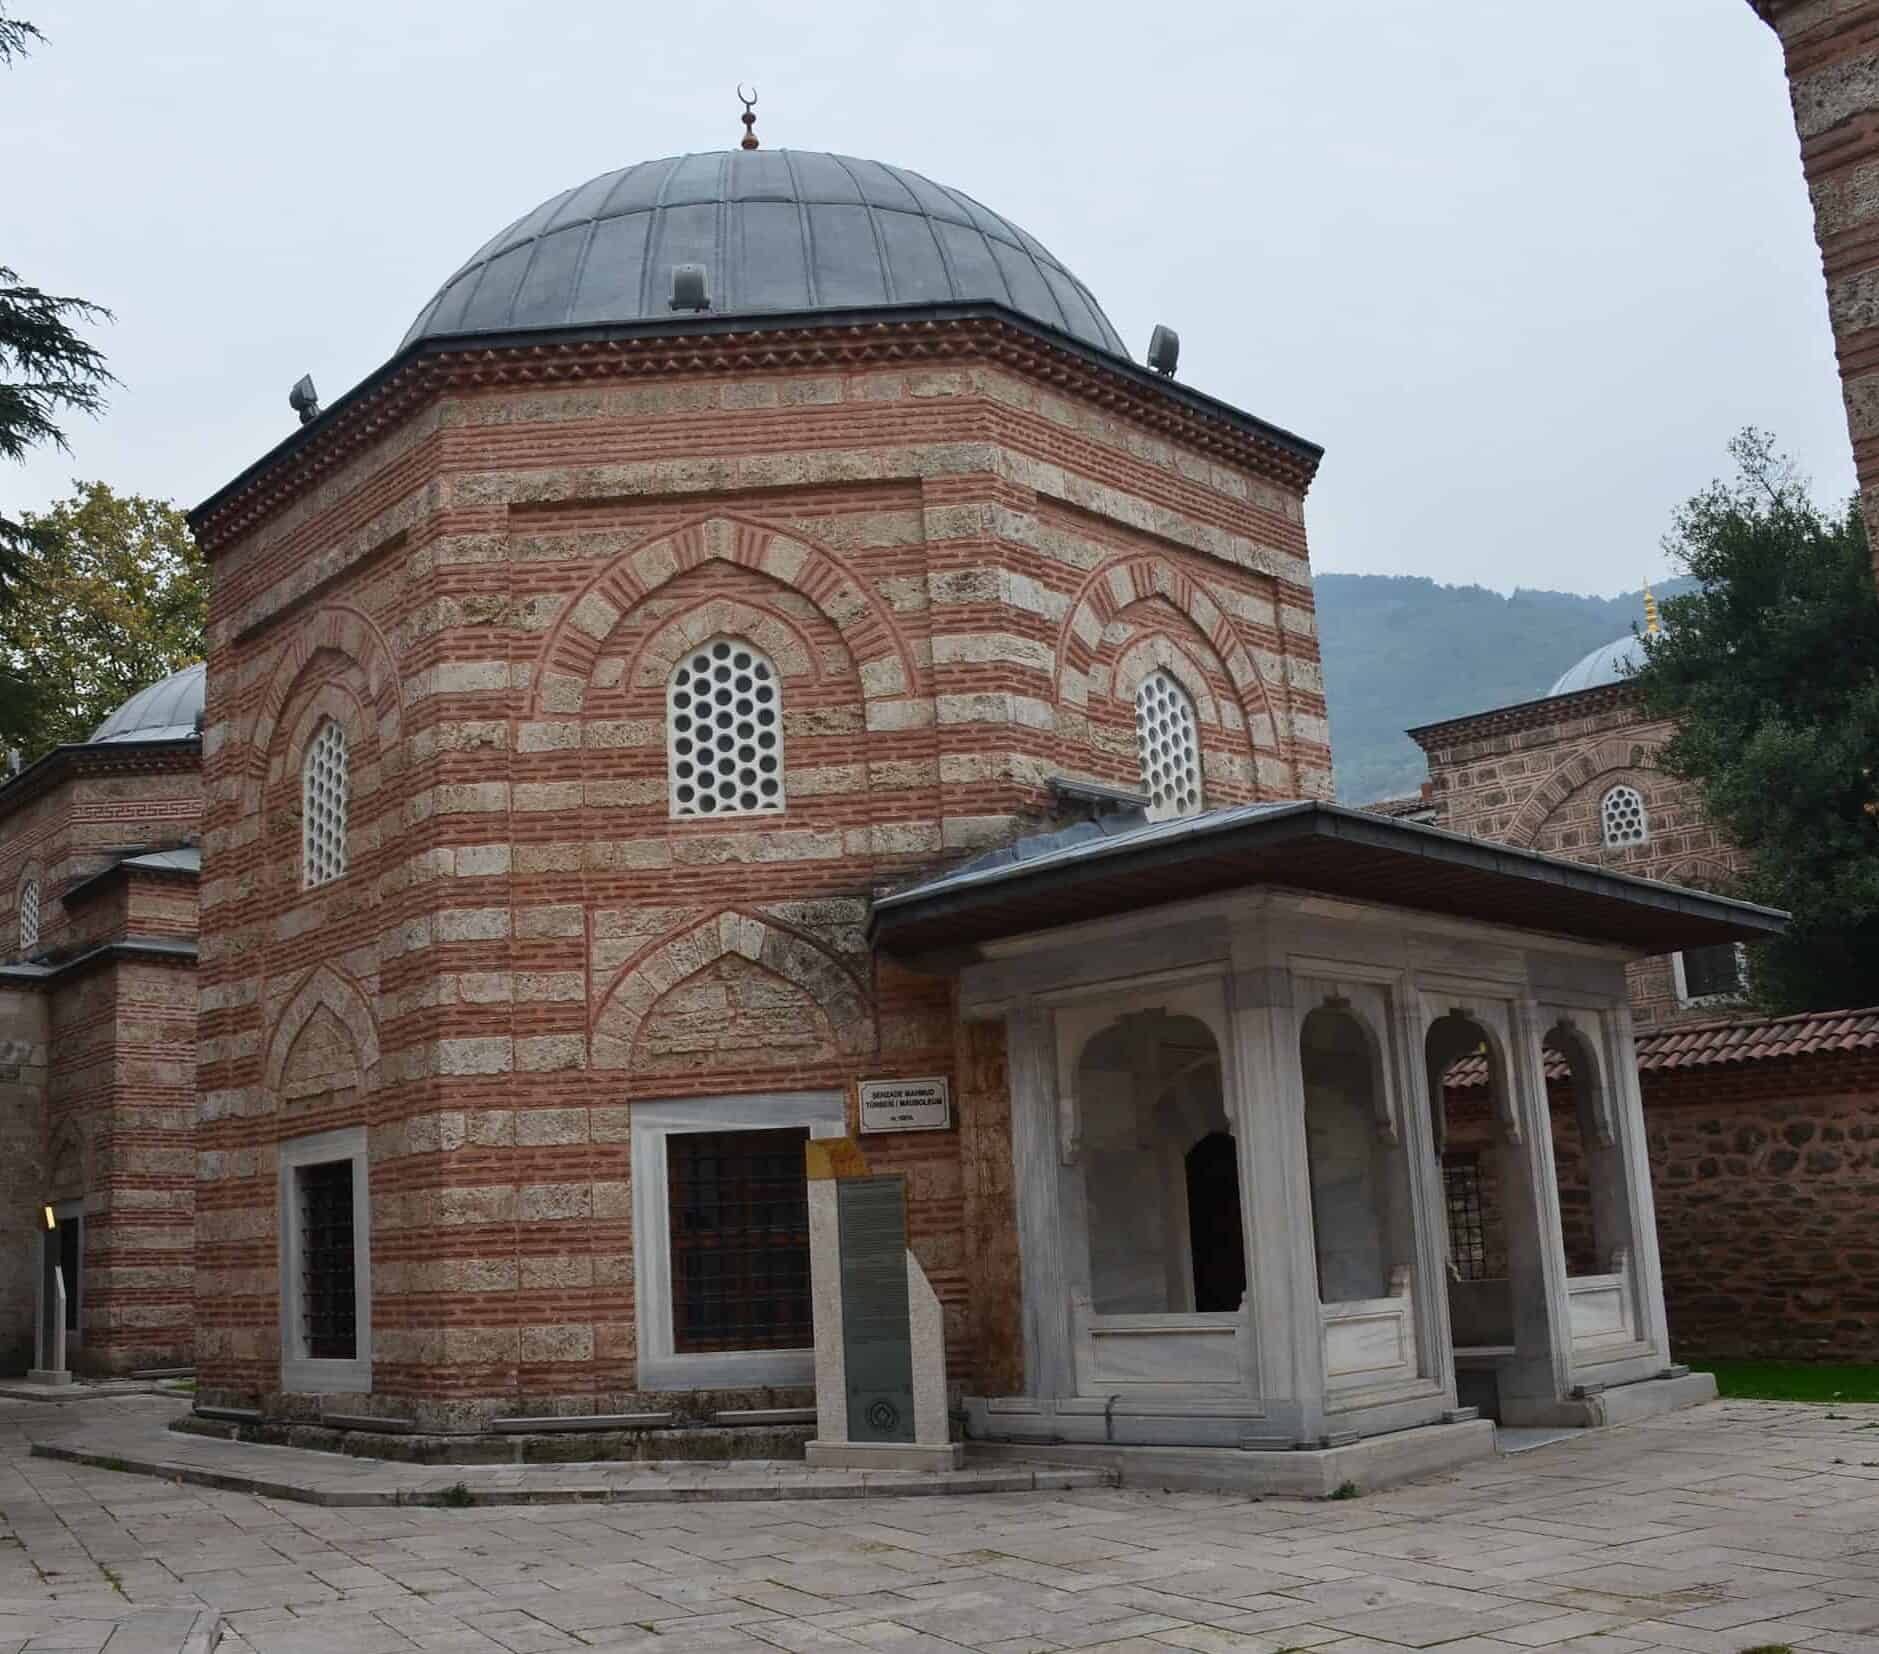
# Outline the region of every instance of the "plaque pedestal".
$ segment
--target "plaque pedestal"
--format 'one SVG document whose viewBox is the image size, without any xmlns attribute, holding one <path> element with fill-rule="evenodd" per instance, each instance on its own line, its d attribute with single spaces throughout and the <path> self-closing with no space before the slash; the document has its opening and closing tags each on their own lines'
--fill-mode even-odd
<svg viewBox="0 0 1879 1654">
<path fill-rule="evenodd" d="M 818 1434 L 805 1448 L 810 1466 L 895 1470 L 951 1470 L 962 1464 L 963 1447 L 949 1438 L 942 1310 L 922 1268 L 905 1243 L 905 1185 L 901 1176 L 872 1177 L 858 1146 L 848 1139 L 820 1139 L 807 1144 L 807 1165 Z"/>
</svg>

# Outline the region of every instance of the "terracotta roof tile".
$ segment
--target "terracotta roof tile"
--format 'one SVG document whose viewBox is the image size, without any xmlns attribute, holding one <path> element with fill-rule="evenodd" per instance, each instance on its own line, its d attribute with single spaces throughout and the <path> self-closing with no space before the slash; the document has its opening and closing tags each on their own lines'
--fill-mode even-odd
<svg viewBox="0 0 1879 1654">
<path fill-rule="evenodd" d="M 1640 1072 L 1666 1072 L 1701 1067 L 1775 1060 L 1859 1050 L 1879 1050 L 1879 1007 L 1810 1013 L 1779 1017 L 1718 1018 L 1643 1031 L 1635 1039 Z M 1445 1080 L 1447 1089 L 1465 1089 L 1486 1083 L 1485 1057 L 1476 1055 L 1458 1060 Z M 1545 1055 L 1549 1081 L 1568 1077 L 1564 1059 L 1550 1050 Z"/>
</svg>

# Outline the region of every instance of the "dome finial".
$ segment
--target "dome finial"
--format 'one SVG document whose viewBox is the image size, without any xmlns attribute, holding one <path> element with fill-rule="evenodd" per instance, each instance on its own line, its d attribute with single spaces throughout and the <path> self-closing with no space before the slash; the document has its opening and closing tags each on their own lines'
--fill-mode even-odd
<svg viewBox="0 0 1879 1654">
<path fill-rule="evenodd" d="M 745 150 L 756 150 L 760 145 L 754 131 L 755 116 L 753 111 L 757 100 L 757 90 L 753 87 L 749 95 L 746 96 L 740 82 L 736 90 L 738 98 L 744 105 L 744 112 L 740 119 L 746 130 L 739 146 Z"/>
<path fill-rule="evenodd" d="M 1644 635 L 1652 637 L 1661 635 L 1662 630 L 1656 601 L 1647 581 L 1643 588 L 1643 603 L 1645 619 Z"/>
</svg>

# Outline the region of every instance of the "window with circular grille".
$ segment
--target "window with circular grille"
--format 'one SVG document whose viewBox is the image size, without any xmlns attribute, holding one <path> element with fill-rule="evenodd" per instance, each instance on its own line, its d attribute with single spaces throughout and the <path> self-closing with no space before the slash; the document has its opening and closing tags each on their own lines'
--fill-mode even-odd
<svg viewBox="0 0 1879 1654">
<path fill-rule="evenodd" d="M 37 879 L 27 881 L 21 889 L 18 907 L 19 948 L 22 953 L 30 953 L 38 944 L 40 932 L 40 891 Z"/>
<path fill-rule="evenodd" d="M 780 684 L 773 664 L 760 652 L 744 641 L 721 637 L 687 654 L 672 671 L 668 687 L 668 751 L 671 814 L 686 817 L 781 811 L 785 807 Z"/>
<path fill-rule="evenodd" d="M 1197 721 L 1191 698 L 1169 674 L 1158 670 L 1143 682 L 1135 697 L 1137 742 L 1143 789 L 1150 797 L 1149 819 L 1165 820 L 1197 813 L 1203 806 Z"/>
<path fill-rule="evenodd" d="M 321 724 L 310 741 L 303 764 L 302 839 L 303 887 L 310 888 L 343 876 L 347 867 L 347 833 L 349 802 L 349 762 L 346 736 L 341 726 L 329 718 Z"/>
<path fill-rule="evenodd" d="M 1647 842 L 1649 837 L 1648 815 L 1641 794 L 1633 787 L 1621 785 L 1612 788 L 1604 795 L 1601 806 L 1602 839 L 1605 847 L 1620 847 Z"/>
</svg>

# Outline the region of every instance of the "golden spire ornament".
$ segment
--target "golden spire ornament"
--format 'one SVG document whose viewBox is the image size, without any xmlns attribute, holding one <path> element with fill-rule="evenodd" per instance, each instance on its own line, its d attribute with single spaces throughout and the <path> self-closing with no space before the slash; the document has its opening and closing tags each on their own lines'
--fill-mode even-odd
<svg viewBox="0 0 1879 1654">
<path fill-rule="evenodd" d="M 746 151 L 759 149 L 759 142 L 754 131 L 755 116 L 754 109 L 757 99 L 757 90 L 753 87 L 747 97 L 740 82 L 737 88 L 737 96 L 744 106 L 744 112 L 740 118 L 746 130 L 739 146 Z"/>
<path fill-rule="evenodd" d="M 1643 588 L 1643 603 L 1645 619 L 1644 635 L 1653 637 L 1661 635 L 1662 630 L 1656 601 L 1647 581 Z"/>
</svg>

